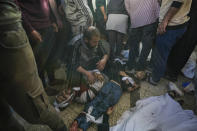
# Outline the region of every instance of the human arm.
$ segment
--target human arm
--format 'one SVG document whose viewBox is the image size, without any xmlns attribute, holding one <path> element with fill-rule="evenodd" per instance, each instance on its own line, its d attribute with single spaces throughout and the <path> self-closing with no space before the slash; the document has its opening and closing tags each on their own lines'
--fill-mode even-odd
<svg viewBox="0 0 197 131">
<path fill-rule="evenodd" d="M 126 0 L 124 1 L 126 10 L 129 15 L 130 9 L 130 0 Z"/>
<path fill-rule="evenodd" d="M 101 70 L 100 71 L 104 70 L 106 64 L 109 57 L 107 54 L 105 55 L 104 55 L 102 59 L 96 63 L 97 67 L 97 69 Z"/>
<path fill-rule="evenodd" d="M 158 26 L 157 32 L 158 34 L 162 34 L 166 32 L 166 28 L 168 24 L 173 17 L 175 14 L 176 16 L 176 14 L 179 10 L 183 2 L 174 1 L 169 9 L 165 15 L 162 21 Z"/>
<path fill-rule="evenodd" d="M 37 42 L 37 43 L 41 43 L 43 41 L 42 38 L 42 37 L 39 32 L 35 29 L 34 28 L 31 24 L 31 23 L 28 19 L 28 14 L 24 9 L 23 10 L 24 6 L 23 2 L 19 0 L 15 0 L 16 3 L 20 9 L 22 13 L 22 20 L 23 26 L 27 33 L 31 35 L 29 36 Z"/>
<path fill-rule="evenodd" d="M 77 71 L 85 75 L 86 76 L 87 76 L 89 82 L 92 83 L 95 81 L 95 78 L 93 74 L 91 73 L 93 72 L 90 72 L 85 69 L 81 66 L 80 65 L 77 69 Z"/>
<path fill-rule="evenodd" d="M 100 9 L 103 15 L 105 23 L 107 20 L 107 16 L 103 5 L 102 7 L 101 5 Z"/>
<path fill-rule="evenodd" d="M 107 14 L 106 14 L 104 5 L 106 4 L 105 1 L 106 0 L 96 0 L 96 5 L 98 9 L 99 7 L 99 11 L 100 9 L 103 15 L 104 19 L 105 23 L 107 20 Z"/>
<path fill-rule="evenodd" d="M 57 11 L 57 6 L 55 1 L 53 0 L 49 0 L 49 3 L 53 13 L 55 15 L 57 24 L 58 26 L 58 28 L 63 28 L 63 25 L 59 15 Z"/>
</svg>

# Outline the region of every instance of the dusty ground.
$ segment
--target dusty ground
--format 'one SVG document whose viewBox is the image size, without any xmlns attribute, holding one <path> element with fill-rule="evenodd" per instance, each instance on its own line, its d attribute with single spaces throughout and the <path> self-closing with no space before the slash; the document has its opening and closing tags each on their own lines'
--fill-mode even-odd
<svg viewBox="0 0 197 131">
<path fill-rule="evenodd" d="M 168 81 L 164 79 L 162 79 L 159 84 L 158 86 L 153 86 L 149 84 L 146 82 L 141 82 L 141 88 L 131 93 L 124 93 L 119 102 L 115 107 L 113 112 L 110 117 L 110 125 L 115 125 L 118 119 L 119 119 L 123 112 L 130 108 L 134 106 L 136 101 L 140 99 L 146 98 L 152 96 L 156 96 L 164 94 L 167 92 L 167 87 Z M 76 117 L 83 109 L 84 105 L 78 104 L 74 102 L 73 103 L 69 105 L 66 109 L 60 112 L 60 115 L 63 117 L 64 121 L 68 127 L 69 127 L 72 122 Z M 183 105 L 181 106 L 185 109 L 195 110 L 195 98 L 193 93 L 187 93 L 182 97 L 176 98 L 180 100 L 180 99 L 184 101 Z M 56 71 L 56 78 L 61 79 L 66 79 L 64 69 L 65 71 L 65 67 L 61 68 Z M 176 83 L 177 86 L 181 88 L 182 83 L 185 82 L 192 81 L 186 78 L 182 76 L 181 75 Z M 66 82 L 65 84 L 53 87 L 54 88 L 59 90 L 63 89 L 66 85 Z M 96 126 L 94 125 L 90 127 L 88 131 L 94 131 L 96 130 Z M 52 102 L 54 98 L 55 97 L 51 97 Z"/>
</svg>

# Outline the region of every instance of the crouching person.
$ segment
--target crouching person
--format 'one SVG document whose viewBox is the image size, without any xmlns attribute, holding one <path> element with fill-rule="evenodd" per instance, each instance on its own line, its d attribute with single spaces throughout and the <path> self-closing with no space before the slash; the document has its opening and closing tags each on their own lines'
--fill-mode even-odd
<svg viewBox="0 0 197 131">
<path fill-rule="evenodd" d="M 108 43 L 100 40 L 100 33 L 96 27 L 90 26 L 89 28 L 84 31 L 83 38 L 79 39 L 75 44 L 74 54 L 73 59 L 72 66 L 74 67 L 72 73 L 72 75 L 73 77 L 70 79 L 78 81 L 81 79 L 78 79 L 74 76 L 79 76 L 82 77 L 82 75 L 86 77 L 89 83 L 93 83 L 95 81 L 95 77 L 93 75 L 90 71 L 91 70 L 97 69 L 102 72 L 104 70 L 108 60 L 109 56 L 110 48 Z"/>
<path fill-rule="evenodd" d="M 68 68 L 68 78 L 67 80 L 68 86 L 66 86 L 70 89 L 66 89 L 64 94 L 70 94 L 71 97 L 71 93 L 69 93 L 72 87 L 78 87 L 82 85 L 92 84 L 93 83 L 97 80 L 93 72 L 95 69 L 99 71 L 105 78 L 103 79 L 107 79 L 103 72 L 108 61 L 109 56 L 110 48 L 108 43 L 100 40 L 100 33 L 96 27 L 91 26 L 85 30 L 83 34 L 83 37 L 80 38 L 74 42 L 73 43 L 73 50 L 70 52 L 72 53 L 70 63 L 71 63 L 69 67 Z M 68 95 L 63 98 L 72 98 Z"/>
</svg>

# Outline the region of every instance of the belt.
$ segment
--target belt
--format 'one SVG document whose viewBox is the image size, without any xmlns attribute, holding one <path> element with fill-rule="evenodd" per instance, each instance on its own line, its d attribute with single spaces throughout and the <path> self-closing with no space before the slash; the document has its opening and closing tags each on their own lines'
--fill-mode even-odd
<svg viewBox="0 0 197 131">
<path fill-rule="evenodd" d="M 9 31 L 13 30 L 17 30 L 24 27 L 22 26 L 21 22 L 17 22 L 17 23 L 5 25 L 0 25 L 0 32 Z"/>
</svg>

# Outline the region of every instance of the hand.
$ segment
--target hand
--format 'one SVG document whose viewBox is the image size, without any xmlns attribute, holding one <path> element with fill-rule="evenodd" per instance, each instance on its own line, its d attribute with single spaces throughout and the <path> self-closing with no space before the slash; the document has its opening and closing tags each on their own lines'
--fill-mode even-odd
<svg viewBox="0 0 197 131">
<path fill-rule="evenodd" d="M 158 26 L 157 30 L 157 34 L 161 34 L 160 35 L 165 33 L 166 32 L 166 28 L 168 24 L 168 21 L 165 21 L 165 20 L 161 22 Z"/>
<path fill-rule="evenodd" d="M 63 28 L 63 24 L 61 20 L 59 19 L 57 19 L 57 24 L 59 29 L 62 29 Z"/>
<path fill-rule="evenodd" d="M 88 82 L 91 84 L 95 82 L 95 78 L 92 72 L 88 72 L 86 75 L 88 79 Z"/>
<path fill-rule="evenodd" d="M 107 15 L 104 15 L 104 21 L 107 22 Z"/>
<path fill-rule="evenodd" d="M 105 70 L 104 69 L 107 61 L 105 59 L 101 59 L 100 61 L 96 63 L 97 67 L 98 70 L 99 68 L 99 71 Z"/>
<path fill-rule="evenodd" d="M 34 29 L 31 33 L 32 38 L 37 42 L 40 43 L 43 41 L 42 38 L 42 37 L 39 32 L 38 32 L 35 30 Z"/>
<path fill-rule="evenodd" d="M 52 25 L 54 32 L 58 32 L 58 28 L 56 23 L 53 23 Z"/>
</svg>

